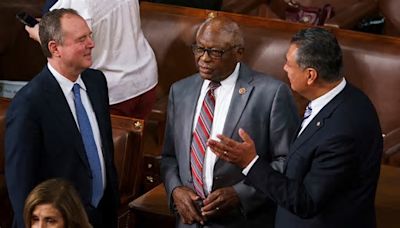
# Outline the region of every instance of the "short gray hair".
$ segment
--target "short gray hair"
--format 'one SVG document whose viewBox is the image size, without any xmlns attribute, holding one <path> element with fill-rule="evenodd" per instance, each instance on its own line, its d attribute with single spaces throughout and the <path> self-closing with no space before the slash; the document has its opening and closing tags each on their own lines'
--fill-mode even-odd
<svg viewBox="0 0 400 228">
<path fill-rule="evenodd" d="M 196 33 L 196 37 L 198 37 L 201 31 L 212 24 L 216 24 L 220 27 L 220 31 L 230 35 L 232 36 L 232 46 L 238 46 L 243 47 L 244 45 L 244 41 L 243 34 L 238 24 L 235 22 L 226 17 L 220 16 L 216 16 L 218 17 L 211 17 L 205 20 L 199 27 Z"/>
<path fill-rule="evenodd" d="M 53 56 L 52 55 L 48 47 L 48 43 L 53 40 L 61 45 L 63 42 L 63 32 L 61 26 L 61 18 L 67 14 L 81 16 L 75 10 L 71 9 L 66 9 L 62 8 L 60 9 L 56 9 L 45 14 L 39 23 L 39 36 L 42 50 L 45 56 L 49 58 Z"/>
</svg>

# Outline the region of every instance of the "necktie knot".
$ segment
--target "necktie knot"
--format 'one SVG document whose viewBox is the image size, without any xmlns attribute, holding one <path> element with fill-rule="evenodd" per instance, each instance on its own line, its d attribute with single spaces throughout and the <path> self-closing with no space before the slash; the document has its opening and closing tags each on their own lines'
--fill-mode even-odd
<svg viewBox="0 0 400 228">
<path fill-rule="evenodd" d="M 304 113 L 303 120 L 308 119 L 306 118 L 310 118 L 309 117 L 312 113 L 311 103 L 309 103 L 306 108 Z"/>
<path fill-rule="evenodd" d="M 219 82 L 211 81 L 208 87 L 209 87 L 209 91 L 210 89 L 213 93 L 214 91 L 214 90 L 218 88 L 220 85 L 221 87 L 221 83 Z"/>
<path fill-rule="evenodd" d="M 74 94 L 75 97 L 78 96 L 80 97 L 80 85 L 77 83 L 76 82 L 73 86 L 72 90 Z"/>
</svg>

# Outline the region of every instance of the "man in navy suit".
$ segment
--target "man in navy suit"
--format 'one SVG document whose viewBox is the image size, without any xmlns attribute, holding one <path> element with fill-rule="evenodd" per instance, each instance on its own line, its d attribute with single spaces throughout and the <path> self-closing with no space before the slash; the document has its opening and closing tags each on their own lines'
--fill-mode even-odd
<svg viewBox="0 0 400 228">
<path fill-rule="evenodd" d="M 107 83 L 102 72 L 96 70 L 88 69 L 92 64 L 91 51 L 94 46 L 90 30 L 84 19 L 73 10 L 67 9 L 53 11 L 45 15 L 40 22 L 40 38 L 43 51 L 49 62 L 39 74 L 17 93 L 9 108 L 6 119 L 5 151 L 6 161 L 5 174 L 9 194 L 14 211 L 14 227 L 23 227 L 23 209 L 26 196 L 36 185 L 47 179 L 56 177 L 69 180 L 77 190 L 88 214 L 90 221 L 94 227 L 116 227 L 116 213 L 118 205 L 117 178 L 114 164 L 112 134 L 108 103 Z M 92 138 L 94 142 L 91 155 L 98 156 L 99 172 L 92 172 L 92 159 L 88 161 L 87 144 L 81 134 L 83 130 L 79 117 L 72 88 L 79 84 L 78 88 L 83 106 L 86 111 Z M 92 181 L 95 174 L 102 179 L 99 192 L 92 191 Z M 100 194 L 100 201 L 92 201 L 94 193 Z"/>
<path fill-rule="evenodd" d="M 218 136 L 222 141 L 209 140 L 209 147 L 221 158 L 236 164 L 243 169 L 243 173 L 247 176 L 245 182 L 259 190 L 278 204 L 278 209 L 275 222 L 277 228 L 288 228 L 293 227 L 302 228 L 357 227 L 369 228 L 376 227 L 376 219 L 374 205 L 375 194 L 380 168 L 380 161 L 382 150 L 382 137 L 378 118 L 375 109 L 366 95 L 345 80 L 341 71 L 342 67 L 342 54 L 341 49 L 334 35 L 321 28 L 310 28 L 298 32 L 292 39 L 286 57 L 287 61 L 283 69 L 287 72 L 292 88 L 310 101 L 301 126 L 291 145 L 283 174 L 274 171 L 264 160 L 257 157 L 253 141 L 243 129 L 239 130 L 242 141 L 235 141 L 222 135 Z"/>
</svg>

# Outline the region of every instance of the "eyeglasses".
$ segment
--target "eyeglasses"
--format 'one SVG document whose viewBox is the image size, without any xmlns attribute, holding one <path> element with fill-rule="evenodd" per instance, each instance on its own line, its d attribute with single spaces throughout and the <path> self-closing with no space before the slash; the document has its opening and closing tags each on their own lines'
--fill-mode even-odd
<svg viewBox="0 0 400 228">
<path fill-rule="evenodd" d="M 235 45 L 225 50 L 221 49 L 211 48 L 207 48 L 201 47 L 195 44 L 193 44 L 192 47 L 192 51 L 196 56 L 200 56 L 204 55 L 205 51 L 211 58 L 213 58 L 217 59 L 222 58 L 223 54 L 234 49 L 234 48 L 239 47 L 239 45 Z"/>
</svg>

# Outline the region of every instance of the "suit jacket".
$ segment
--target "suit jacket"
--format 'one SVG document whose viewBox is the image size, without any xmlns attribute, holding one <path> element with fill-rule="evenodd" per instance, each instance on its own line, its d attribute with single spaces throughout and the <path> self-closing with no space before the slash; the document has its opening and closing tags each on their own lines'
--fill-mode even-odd
<svg viewBox="0 0 400 228">
<path fill-rule="evenodd" d="M 260 158 L 273 166 L 278 170 L 283 168 L 283 161 L 287 153 L 290 140 L 298 123 L 298 116 L 290 90 L 286 84 L 273 78 L 251 70 L 246 65 L 241 64 L 240 69 L 225 124 L 223 134 L 236 140 L 240 140 L 237 129 L 242 128 L 250 134 L 254 141 Z M 166 131 L 161 163 L 161 174 L 165 185 L 171 208 L 173 208 L 172 191 L 179 186 L 186 186 L 193 189 L 192 178 L 190 168 L 190 148 L 192 137 L 194 115 L 203 80 L 200 75 L 196 74 L 173 84 L 170 90 Z M 214 167 L 212 190 L 232 185 L 240 199 L 240 207 L 233 210 L 224 218 L 209 220 L 207 224 L 211 227 L 265 227 L 268 223 L 273 224 L 273 219 L 275 212 L 272 202 L 253 188 L 243 183 L 244 176 L 241 169 L 230 163 L 221 160 L 217 160 Z M 246 93 L 242 94 L 238 92 L 240 88 L 246 88 Z"/>
<path fill-rule="evenodd" d="M 6 163 L 5 168 L 6 181 L 15 216 L 14 226 L 23 227 L 23 214 L 24 200 L 32 189 L 42 181 L 52 178 L 63 178 L 70 181 L 76 188 L 86 209 L 91 222 L 96 224 L 98 220 L 107 225 L 108 220 L 103 222 L 99 216 L 106 212 L 110 220 L 116 220 L 116 211 L 118 204 L 117 181 L 116 172 L 114 164 L 112 135 L 110 117 L 108 109 L 108 96 L 106 80 L 100 71 L 89 69 L 82 72 L 81 76 L 87 88 L 87 92 L 98 122 L 101 137 L 106 174 L 106 189 L 99 208 L 95 209 L 90 206 L 91 193 L 91 172 L 80 133 L 64 95 L 58 83 L 46 66 L 42 71 L 23 88 L 15 96 L 8 110 L 6 119 L 5 148 Z"/>
<path fill-rule="evenodd" d="M 246 182 L 254 186 L 267 195 L 279 205 L 276 218 L 276 227 L 288 228 L 293 227 L 301 228 L 358 227 L 376 227 L 374 203 L 376 189 L 380 168 L 380 161 L 382 150 L 382 137 L 378 118 L 375 110 L 367 96 L 353 86 L 347 84 L 345 88 L 320 111 L 304 130 L 300 136 L 296 138 L 291 146 L 284 175 L 274 172 L 261 160 L 256 162 L 248 174 Z"/>
</svg>

